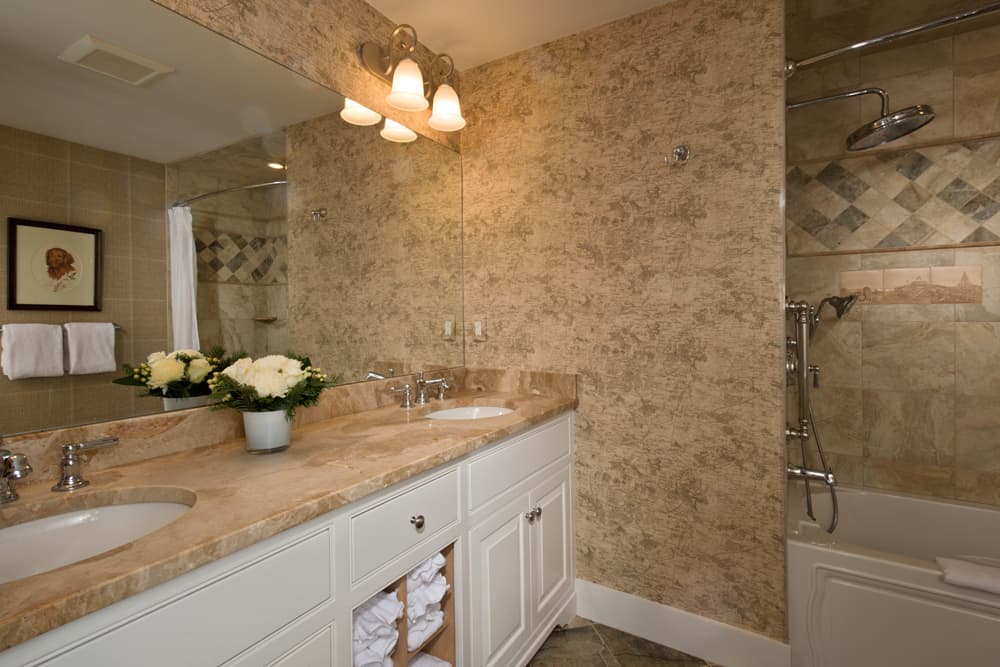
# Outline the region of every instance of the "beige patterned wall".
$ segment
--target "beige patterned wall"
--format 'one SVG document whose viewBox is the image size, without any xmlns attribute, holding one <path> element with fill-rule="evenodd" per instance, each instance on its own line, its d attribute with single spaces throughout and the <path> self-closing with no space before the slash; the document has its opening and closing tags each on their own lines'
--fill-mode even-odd
<svg viewBox="0 0 1000 667">
<path fill-rule="evenodd" d="M 136 353 L 165 348 L 169 313 L 167 290 L 167 240 L 164 207 L 164 165 L 0 125 L 0 222 L 10 217 L 102 228 L 104 269 L 102 311 L 96 312 L 5 310 L 0 310 L 0 325 L 9 322 L 33 322 L 55 324 L 84 321 L 111 321 L 121 326 L 116 339 L 117 363 L 132 362 Z M 157 400 L 137 397 L 137 389 L 110 384 L 119 373 L 10 381 L 0 374 L 0 403 L 4 404 L 0 434 L 150 413 L 162 407 Z M 6 295 L 7 259 L 6 230 L 0 237 L 0 295 Z"/>
<path fill-rule="evenodd" d="M 487 317 L 487 341 L 467 345 L 469 366 L 514 366 L 580 373 L 577 470 L 577 568 L 581 578 L 778 638 L 785 638 L 783 290 L 783 5 L 765 0 L 682 0 L 463 72 L 463 98 L 470 124 L 463 134 L 467 321 Z M 690 143 L 694 157 L 686 166 L 669 166 L 663 159 L 679 143 Z M 734 120 L 732 108 L 755 109 Z"/>
<path fill-rule="evenodd" d="M 379 136 L 378 128 L 349 125 L 334 114 L 288 128 L 289 222 L 289 313 L 291 346 L 310 354 L 313 362 L 348 381 L 359 381 L 372 369 L 385 374 L 390 366 L 397 373 L 463 365 L 461 331 L 448 340 L 443 337 L 444 320 L 462 321 L 462 165 L 460 155 L 425 138 L 406 145 L 389 142 Z M 309 212 L 322 207 L 329 211 L 326 220 L 312 220 Z"/>
<path fill-rule="evenodd" d="M 865 304 L 856 306 L 839 322 L 831 309 L 817 333 L 812 350 L 812 361 L 821 366 L 823 382 L 813 398 L 823 445 L 831 455 L 831 464 L 841 483 L 967 501 L 1000 505 L 1000 413 L 996 399 L 1000 386 L 1000 251 L 997 247 L 790 258 L 787 265 L 788 295 L 813 302 L 840 291 L 841 273 L 862 270 L 962 266 L 975 275 L 974 267 L 981 267 L 982 303 Z M 801 456 L 790 451 L 793 461 Z"/>
<path fill-rule="evenodd" d="M 416 132 L 455 149 L 460 146 L 460 133 L 440 133 L 426 125 L 431 112 L 409 113 L 390 108 L 385 101 L 390 86 L 377 79 L 362 68 L 358 52 L 359 46 L 366 41 L 387 42 L 395 24 L 363 0 L 171 0 L 153 0 L 158 3 L 200 23 L 281 64 L 406 125 Z M 432 54 L 421 43 L 416 55 L 421 63 L 430 63 Z M 451 76 L 451 84 L 460 90 L 458 74 Z"/>
<path fill-rule="evenodd" d="M 788 101 L 798 101 L 865 87 L 882 87 L 889 94 L 892 110 L 916 104 L 931 104 L 938 115 L 929 125 L 879 150 L 888 150 L 990 136 L 1000 133 L 1000 106 L 997 95 L 1000 84 L 1000 26 L 990 26 L 957 35 L 940 37 L 933 32 L 916 43 L 907 43 L 890 49 L 839 58 L 801 71 L 788 81 Z M 794 163 L 810 160 L 830 160 L 847 154 L 845 143 L 847 136 L 864 123 L 880 116 L 878 97 L 871 95 L 791 111 L 788 115 L 788 160 Z M 919 14 L 908 1 L 905 8 L 899 8 L 899 16 L 911 17 Z M 823 42 L 821 36 L 807 33 L 805 38 L 814 37 L 817 44 Z M 843 39 L 853 41 L 859 38 L 845 35 Z M 820 27 L 824 22 L 818 21 L 809 26 Z"/>
</svg>

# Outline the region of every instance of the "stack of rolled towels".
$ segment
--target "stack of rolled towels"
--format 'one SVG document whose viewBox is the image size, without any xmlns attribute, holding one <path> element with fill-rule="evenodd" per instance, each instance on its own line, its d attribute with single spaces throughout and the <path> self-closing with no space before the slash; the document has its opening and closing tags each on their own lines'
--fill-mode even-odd
<svg viewBox="0 0 1000 667">
<path fill-rule="evenodd" d="M 419 647 L 443 625 L 444 615 L 441 606 L 441 601 L 450 586 L 441 571 L 446 563 L 445 557 L 438 553 L 422 563 L 407 575 L 407 602 L 406 609 L 408 625 L 407 638 L 408 650 L 412 652 Z"/>
<path fill-rule="evenodd" d="M 409 667 L 451 667 L 451 664 L 446 661 L 431 655 L 423 653 L 419 653 L 411 659 L 409 663 Z"/>
<path fill-rule="evenodd" d="M 378 593 L 354 611 L 353 626 L 354 667 L 393 667 L 392 657 L 399 635 L 396 623 L 402 616 L 404 605 L 398 598 L 395 591 Z"/>
</svg>

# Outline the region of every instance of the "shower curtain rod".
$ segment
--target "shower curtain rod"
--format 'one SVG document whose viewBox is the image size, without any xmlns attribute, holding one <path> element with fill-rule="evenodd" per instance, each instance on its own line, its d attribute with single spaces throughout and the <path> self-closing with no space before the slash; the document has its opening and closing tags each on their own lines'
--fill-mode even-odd
<svg viewBox="0 0 1000 667">
<path fill-rule="evenodd" d="M 984 6 L 951 15 L 859 42 L 798 61 L 787 60 L 785 68 L 786 77 L 792 77 L 799 69 L 848 53 L 861 50 L 931 30 L 947 26 L 991 13 L 1000 10 L 1000 2 L 995 2 Z"/>
<path fill-rule="evenodd" d="M 181 200 L 173 203 L 170 207 L 185 206 L 201 199 L 237 191 L 250 190 L 278 185 L 283 185 L 287 184 L 287 180 L 277 180 L 268 182 L 233 187 L 221 190 L 200 194 L 185 200 Z"/>
</svg>

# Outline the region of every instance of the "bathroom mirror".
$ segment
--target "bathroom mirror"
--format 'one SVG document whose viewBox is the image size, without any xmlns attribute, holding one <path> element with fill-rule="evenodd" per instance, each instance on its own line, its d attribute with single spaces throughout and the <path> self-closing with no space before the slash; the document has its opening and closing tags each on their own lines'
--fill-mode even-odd
<svg viewBox="0 0 1000 667">
<path fill-rule="evenodd" d="M 102 311 L 1 311 L 0 323 L 106 321 L 120 325 L 116 340 L 117 364 L 141 362 L 149 353 L 170 349 L 169 257 L 166 210 L 174 202 L 191 201 L 198 273 L 197 304 L 202 349 L 218 344 L 256 356 L 293 351 L 311 355 L 313 363 L 349 382 L 362 381 L 370 371 L 384 375 L 463 365 L 461 267 L 461 159 L 456 152 L 422 137 L 410 144 L 393 144 L 379 137 L 379 127 L 356 127 L 340 120 L 343 97 L 149 0 L 6 0 L 0 7 L 0 88 L 8 92 L 0 109 L 0 220 L 12 217 L 98 228 L 104 233 Z M 118 373 L 9 380 L 0 375 L 0 435 L 159 412 L 163 403 L 111 382 Z"/>
</svg>

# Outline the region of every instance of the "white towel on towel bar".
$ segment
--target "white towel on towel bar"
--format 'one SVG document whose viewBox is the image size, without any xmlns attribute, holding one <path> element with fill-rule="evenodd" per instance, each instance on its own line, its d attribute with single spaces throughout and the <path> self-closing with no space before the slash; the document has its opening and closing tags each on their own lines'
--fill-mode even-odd
<svg viewBox="0 0 1000 667">
<path fill-rule="evenodd" d="M 37 324 L 13 324 L 5 323 L 0 338 L 2 349 L 0 353 L 0 364 L 5 375 L 11 380 L 16 380 L 34 377 L 49 377 L 62 376 L 64 372 L 63 349 L 63 330 L 59 325 Z"/>
<path fill-rule="evenodd" d="M 115 332 L 113 323 L 68 323 L 63 325 L 66 331 L 67 372 L 72 375 L 80 375 L 113 372 L 117 370 L 115 355 Z"/>
<path fill-rule="evenodd" d="M 957 586 L 985 591 L 996 594 L 1000 594 L 1000 567 L 960 559 L 937 557 L 937 562 L 943 572 L 943 578 L 946 583 Z"/>
</svg>

